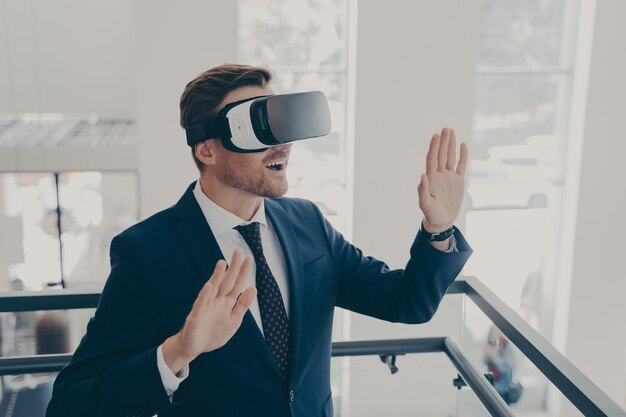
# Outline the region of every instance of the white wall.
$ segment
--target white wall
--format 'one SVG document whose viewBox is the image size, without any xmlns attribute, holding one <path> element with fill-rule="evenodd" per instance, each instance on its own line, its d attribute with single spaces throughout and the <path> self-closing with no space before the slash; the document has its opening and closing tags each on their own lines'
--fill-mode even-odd
<svg viewBox="0 0 626 417">
<path fill-rule="evenodd" d="M 458 137 L 467 142 L 471 130 L 474 104 L 475 62 L 478 34 L 479 0 L 445 0 L 436 2 L 395 0 L 386 2 L 362 1 L 358 6 L 355 129 L 354 215 L 353 234 L 355 244 L 369 254 L 385 261 L 393 268 L 403 267 L 408 259 L 408 252 L 423 217 L 419 209 L 416 189 L 420 174 L 425 171 L 425 157 L 431 136 L 446 125 L 456 128 Z M 456 390 L 452 386 L 452 380 L 456 375 L 446 358 L 398 358 L 401 371 L 390 379 L 373 377 L 382 372 L 372 360 L 370 373 L 363 374 L 359 368 L 355 369 L 351 381 L 351 416 L 378 416 L 391 412 L 394 416 L 413 415 L 445 415 L 456 402 Z M 361 316 L 352 316 L 351 333 L 353 340 L 452 335 L 459 339 L 462 312 L 460 296 L 452 296 L 445 299 L 436 316 L 429 324 L 418 326 L 394 325 Z M 390 392 L 389 384 L 393 384 L 392 398 L 381 398 L 380 392 Z M 442 377 L 448 384 L 437 382 Z M 432 377 L 431 384 L 424 376 Z"/>
<path fill-rule="evenodd" d="M 626 34 L 623 21 L 626 17 L 626 3 L 622 0 L 598 0 L 597 5 L 584 131 L 578 200 L 578 215 L 575 226 L 575 237 L 567 340 L 564 353 L 576 366 L 622 407 L 626 409 L 626 302 L 626 282 L 623 258 L 625 248 L 626 224 L 623 219 L 626 208 L 626 176 L 624 172 L 624 156 L 626 152 L 626 133 L 622 125 L 626 108 L 626 49 L 623 44 Z M 578 415 L 566 402 L 562 416 Z"/>
<path fill-rule="evenodd" d="M 132 30 L 131 2 L 120 0 L 99 1 L 95 0 L 74 1 L 70 0 L 0 0 L 0 113 L 42 112 L 97 113 L 102 116 L 125 117 L 134 117 L 134 69 L 131 61 L 132 51 L 130 41 Z"/>
<path fill-rule="evenodd" d="M 179 124 L 179 101 L 186 84 L 205 70 L 226 62 L 234 62 L 237 57 L 237 33 L 238 15 L 235 1 L 219 2 L 219 8 L 212 2 L 202 2 L 189 0 L 173 2 L 156 2 L 148 0 L 139 0 L 134 2 L 135 41 L 134 46 L 136 77 L 137 128 L 138 132 L 141 209 L 141 216 L 145 217 L 176 202 L 190 182 L 197 179 L 198 174 L 185 139 L 184 131 Z"/>
</svg>

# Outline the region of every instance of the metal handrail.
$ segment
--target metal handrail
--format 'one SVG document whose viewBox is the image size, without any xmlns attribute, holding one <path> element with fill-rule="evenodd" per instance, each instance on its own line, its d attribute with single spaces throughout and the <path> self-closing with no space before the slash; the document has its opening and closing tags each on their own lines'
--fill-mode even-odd
<svg viewBox="0 0 626 417">
<path fill-rule="evenodd" d="M 458 282 L 466 288 L 455 289 L 467 295 L 481 310 L 524 355 L 542 372 L 583 415 L 626 417 L 626 412 L 607 395 L 562 354 L 543 336 L 507 305 L 476 277 L 468 276 Z"/>
<path fill-rule="evenodd" d="M 43 354 L 41 355 L 18 356 L 10 357 L 0 358 L 0 376 L 9 375 L 16 375 L 55 372 L 59 372 L 63 367 L 69 363 L 73 355 L 71 354 Z"/>
<path fill-rule="evenodd" d="M 40 311 L 95 308 L 99 301 L 100 293 L 92 291 L 63 289 L 61 290 L 27 291 L 17 291 L 0 293 L 0 313 L 7 312 Z"/>
<path fill-rule="evenodd" d="M 445 352 L 455 366 L 463 379 L 476 394 L 485 407 L 493 416 L 502 417 L 513 417 L 514 415 L 511 410 L 487 379 L 478 372 L 464 355 L 456 342 L 451 337 L 437 337 L 433 338 L 425 338 L 390 340 L 336 342 L 332 344 L 332 357 L 353 356 L 368 356 L 377 355 L 382 357 L 389 355 L 401 355 L 413 353 Z M 49 355 L 40 355 L 4 358 L 0 358 L 0 375 L 15 375 L 31 373 L 58 372 L 71 360 L 72 354 L 53 354 Z"/>
<path fill-rule="evenodd" d="M 351 356 L 378 355 L 382 357 L 388 355 L 398 355 L 410 353 L 444 352 L 455 366 L 464 380 L 474 392 L 492 416 L 514 416 L 511 410 L 487 379 L 476 370 L 464 354 L 455 340 L 450 337 L 435 337 L 429 338 L 387 340 L 346 342 L 335 342 L 332 346 L 332 356 Z"/>
<path fill-rule="evenodd" d="M 97 291 L 89 290 L 55 289 L 50 289 L 39 291 L 22 291 L 0 292 L 0 313 L 7 312 L 40 311 L 82 309 L 96 308 L 101 294 Z M 457 279 L 448 287 L 447 294 L 464 294 L 467 288 L 466 279 Z"/>
<path fill-rule="evenodd" d="M 601 390 L 543 337 L 514 311 L 501 300 L 477 278 L 468 276 L 456 280 L 448 289 L 447 294 L 466 294 L 502 332 L 565 396 L 580 411 L 585 415 L 594 415 L 616 417 L 626 417 L 626 412 Z M 96 307 L 99 294 L 87 291 L 50 290 L 40 292 L 0 293 L 0 312 L 46 310 Z M 454 361 L 448 352 L 461 351 L 454 347 L 440 348 Z M 4 359 L 0 358 L 0 371 L 3 367 Z M 363 343 L 361 342 L 340 342 L 344 343 Z M 352 345 L 356 348 L 360 345 Z"/>
</svg>

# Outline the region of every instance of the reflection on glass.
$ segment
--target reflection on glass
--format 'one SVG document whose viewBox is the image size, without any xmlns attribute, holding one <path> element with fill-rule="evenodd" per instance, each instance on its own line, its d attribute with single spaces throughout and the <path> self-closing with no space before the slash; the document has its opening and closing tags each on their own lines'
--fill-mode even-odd
<svg viewBox="0 0 626 417">
<path fill-rule="evenodd" d="M 518 402 L 523 392 L 523 387 L 515 375 L 515 359 L 513 356 L 512 344 L 496 326 L 492 326 L 489 331 L 486 342 L 484 346 L 484 362 L 491 377 L 493 386 L 507 404 L 510 405 Z"/>
<path fill-rule="evenodd" d="M 100 289 L 110 270 L 108 251 L 112 238 L 138 220 L 138 191 L 135 173 L 117 172 L 73 172 L 61 174 L 59 187 L 62 213 L 66 215 L 62 223 L 63 261 L 63 269 L 67 288 L 87 287 Z"/>
<path fill-rule="evenodd" d="M 63 311 L 47 311 L 45 312 L 32 312 L 4 313 L 0 315 L 0 350 L 1 356 L 13 356 L 68 353 L 74 350 L 71 341 L 71 322 L 67 313 Z M 39 374 L 9 375 L 0 378 L 2 388 L 0 400 L 0 416 L 25 417 L 36 417 L 45 415 L 45 410 L 52 394 L 52 388 L 56 373 L 37 373 Z"/>
<path fill-rule="evenodd" d="M 559 408 L 560 400 L 564 396 L 547 378 L 491 321 L 472 301 L 466 300 L 464 310 L 464 320 L 462 338 L 462 348 L 473 366 L 484 373 L 490 372 L 494 379 L 494 387 L 510 406 L 516 416 L 531 417 L 563 416 Z M 524 300 L 528 294 L 532 292 L 533 281 L 542 279 L 533 272 L 528 277 L 527 284 L 524 288 Z M 565 414 L 574 416 L 583 415 L 566 399 L 563 403 L 567 410 Z M 523 301 L 518 311 L 520 315 L 528 314 L 533 308 L 527 301 Z"/>
<path fill-rule="evenodd" d="M 57 353 L 66 353 L 73 352 L 84 334 L 88 320 L 93 315 L 94 309 L 76 309 L 72 310 L 34 311 L 0 313 L 0 357 Z"/>
<path fill-rule="evenodd" d="M 14 417 L 44 417 L 49 402 L 52 396 L 52 389 L 57 373 L 46 373 L 48 374 L 22 375 L 14 377 L 2 377 L 3 382 L 2 384 L 3 390 L 0 399 L 0 415 Z"/>
<path fill-rule="evenodd" d="M 47 282 L 59 282 L 61 278 L 61 268 L 56 209 L 57 203 L 54 176 L 50 173 L 0 173 L 0 219 L 4 219 L 3 223 L 11 220 L 14 226 L 9 229 L 0 249 L 0 264 L 0 290 L 20 290 L 24 289 L 37 290 L 45 288 Z"/>
<path fill-rule="evenodd" d="M 93 288 L 100 288 L 109 271 L 108 248 L 112 237 L 138 220 L 138 197 L 135 173 L 117 172 L 69 172 L 65 173 L 8 173 L 0 174 L 0 257 L 0 291 L 15 290 L 39 290 L 59 285 L 63 280 L 66 287 L 89 286 Z"/>
<path fill-rule="evenodd" d="M 462 342 L 462 347 L 472 365 L 482 373 L 491 373 L 495 389 L 509 405 L 516 415 L 546 416 L 550 415 L 546 409 L 546 404 L 548 381 L 543 375 L 476 306 L 473 302 L 466 300 L 465 305 Z"/>
</svg>

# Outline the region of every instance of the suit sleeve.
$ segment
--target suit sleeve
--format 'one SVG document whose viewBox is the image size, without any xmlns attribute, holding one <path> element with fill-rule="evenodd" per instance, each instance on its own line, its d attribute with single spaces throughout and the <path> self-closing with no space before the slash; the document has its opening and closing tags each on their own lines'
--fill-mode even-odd
<svg viewBox="0 0 626 417">
<path fill-rule="evenodd" d="M 178 404 L 177 399 L 185 394 L 182 388 L 174 395 L 174 402 L 170 402 L 162 382 L 157 365 L 156 351 L 162 340 L 158 339 L 159 321 L 159 309 L 155 289 L 148 272 L 135 245 L 127 238 L 120 235 L 114 238 L 111 244 L 111 272 L 104 289 L 95 315 L 90 319 L 86 333 L 69 364 L 59 374 L 54 385 L 53 396 L 47 410 L 47 417 L 122 416 L 151 416 L 165 411 Z"/>
<path fill-rule="evenodd" d="M 314 205 L 316 214 L 320 222 L 337 272 L 338 288 L 337 306 L 356 312 L 392 322 L 411 323 L 423 323 L 429 321 L 435 313 L 447 289 L 461 271 L 472 252 L 471 248 L 459 231 L 455 232 L 457 251 L 448 253 L 437 250 L 422 234 L 418 233 L 410 249 L 410 257 L 404 269 L 390 270 L 385 263 L 369 256 L 364 256 L 361 250 L 349 243 L 323 216 L 319 209 Z"/>
</svg>

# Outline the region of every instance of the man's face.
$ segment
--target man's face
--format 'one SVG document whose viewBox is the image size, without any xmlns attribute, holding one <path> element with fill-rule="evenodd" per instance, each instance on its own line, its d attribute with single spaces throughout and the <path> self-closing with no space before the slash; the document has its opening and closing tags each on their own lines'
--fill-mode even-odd
<svg viewBox="0 0 626 417">
<path fill-rule="evenodd" d="M 225 185 L 262 197 L 279 197 L 285 194 L 288 188 L 286 173 L 286 169 L 291 148 L 291 144 L 272 147 L 262 152 L 248 153 L 237 153 L 229 151 L 222 146 L 221 142 L 215 144 L 216 154 L 214 172 L 218 179 Z M 264 95 L 274 94 L 268 87 L 246 86 L 232 91 L 225 97 L 219 107 L 221 108 L 227 104 L 248 98 Z"/>
</svg>

